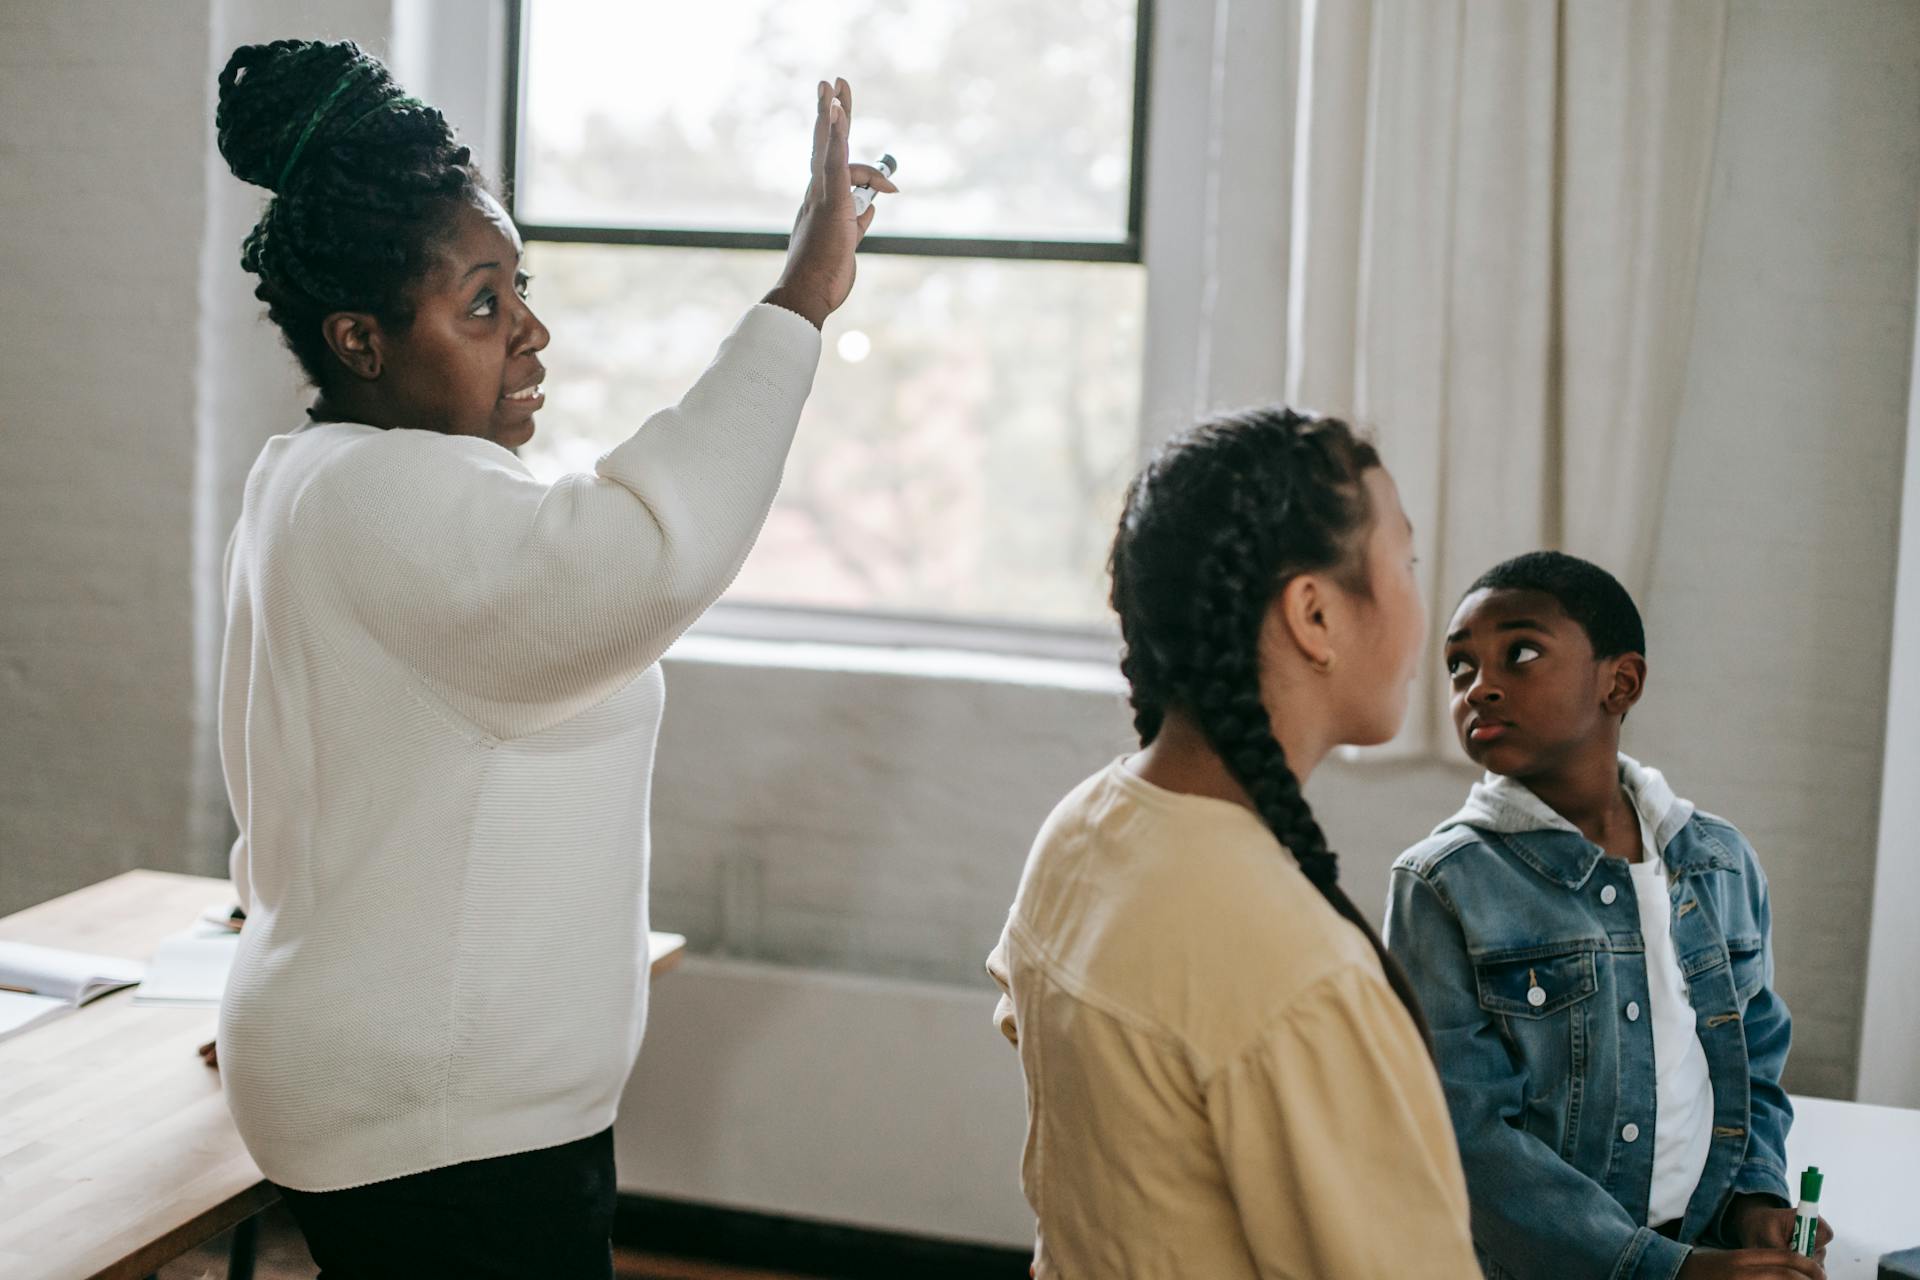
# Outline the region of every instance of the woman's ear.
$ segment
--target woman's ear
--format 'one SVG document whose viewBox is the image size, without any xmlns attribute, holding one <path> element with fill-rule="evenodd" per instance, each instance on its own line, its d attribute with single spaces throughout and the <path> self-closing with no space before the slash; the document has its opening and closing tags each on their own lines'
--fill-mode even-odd
<svg viewBox="0 0 1920 1280">
<path fill-rule="evenodd" d="M 1277 629 L 1306 662 L 1323 671 L 1330 668 L 1335 655 L 1335 647 L 1327 613 L 1330 602 L 1330 586 L 1313 573 L 1302 573 L 1290 579 L 1270 607 L 1279 625 Z"/>
<path fill-rule="evenodd" d="M 384 338 L 377 319 L 370 314 L 351 312 L 337 312 L 328 315 L 322 322 L 323 335 L 329 348 L 344 367 L 355 376 L 368 381 L 377 379 L 382 371 Z"/>
<path fill-rule="evenodd" d="M 1647 677 L 1647 665 L 1644 656 L 1636 653 L 1629 653 L 1610 660 L 1604 665 L 1611 669 L 1604 673 L 1603 706 L 1607 713 L 1624 718 L 1643 696 Z"/>
</svg>

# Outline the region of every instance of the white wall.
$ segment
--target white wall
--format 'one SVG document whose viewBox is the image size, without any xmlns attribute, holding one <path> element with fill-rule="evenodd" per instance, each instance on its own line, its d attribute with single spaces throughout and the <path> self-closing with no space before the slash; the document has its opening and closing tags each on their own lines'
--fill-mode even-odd
<svg viewBox="0 0 1920 1280">
<path fill-rule="evenodd" d="M 1861 1039 L 1858 1090 L 1860 1101 L 1920 1108 L 1920 993 L 1913 978 L 1920 973 L 1920 882 L 1920 760 L 1920 324 L 1916 324 L 1906 443 L 1905 471 L 1878 848 Z"/>
<path fill-rule="evenodd" d="M 1688 374 L 1648 612 L 1652 684 L 1630 744 L 1666 769 L 1683 793 L 1737 823 L 1755 843 L 1771 880 L 1779 986 L 1797 1017 L 1788 1081 L 1801 1091 L 1849 1097 L 1854 1086 L 1880 784 L 1895 543 L 1910 376 L 1920 172 L 1920 7 L 1902 0 L 1858 0 L 1809 6 L 1787 0 L 1744 0 L 1731 8 L 1722 105 Z"/>
<path fill-rule="evenodd" d="M 190 797 L 181 770 L 191 726 L 191 523 L 193 490 L 197 273 L 206 212 L 199 175 L 213 80 L 206 74 L 207 6 L 181 5 L 158 23 L 148 5 L 126 0 L 79 7 L 20 4 L 0 9 L 0 268 L 8 304 L 0 310 L 0 583 L 0 912 L 135 866 L 179 866 L 186 841 Z"/>
<path fill-rule="evenodd" d="M 482 61 L 498 38 L 495 6 L 463 5 L 460 25 L 421 0 L 180 0 L 165 11 L 132 0 L 0 7 L 0 108 L 7 163 L 0 185 L 0 259 L 11 303 L 0 316 L 0 416 L 8 462 L 0 477 L 0 557 L 6 594 L 0 624 L 0 913 L 138 866 L 224 874 L 228 818 L 211 714 L 221 625 L 217 570 L 248 468 L 265 438 L 300 420 L 305 390 L 238 265 L 241 242 L 267 195 L 232 178 L 212 145 L 217 74 L 235 45 L 284 37 L 351 39 L 384 56 L 401 18 L 442 48 L 469 54 L 469 89 L 448 96 L 469 105 L 488 102 Z"/>
<path fill-rule="evenodd" d="M 1018 1247 L 1031 1244 L 1034 1224 L 1017 1179 L 1024 1127 L 1019 1057 L 991 1025 L 995 996 L 958 988 L 694 958 L 654 984 L 646 1050 L 622 1100 L 616 1155 L 621 1189 L 788 1216 Z"/>
<path fill-rule="evenodd" d="M 779 646 L 688 640 L 667 657 L 668 705 L 655 777 L 654 912 L 660 925 L 688 934 L 694 947 L 740 958 L 979 986 L 1034 832 L 1059 798 L 1086 775 L 1133 745 L 1129 714 L 1109 670 L 1030 662 L 1015 670 L 978 655 L 942 655 L 943 675 L 876 671 L 854 650 L 825 650 L 810 665 L 779 665 Z M 1311 782 L 1308 793 L 1343 853 L 1343 874 L 1358 902 L 1383 904 L 1392 857 L 1456 806 L 1473 774 L 1462 767 L 1329 763 Z"/>
</svg>

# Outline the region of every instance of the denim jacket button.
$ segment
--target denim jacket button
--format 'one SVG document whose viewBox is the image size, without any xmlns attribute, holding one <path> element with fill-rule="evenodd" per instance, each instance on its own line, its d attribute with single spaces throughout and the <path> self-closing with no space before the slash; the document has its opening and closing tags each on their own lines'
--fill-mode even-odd
<svg viewBox="0 0 1920 1280">
<path fill-rule="evenodd" d="M 1636 1021 L 1639 1019 L 1641 1010 L 1637 1002 L 1631 1000 L 1626 1007 L 1626 1016 L 1629 1021 Z"/>
<path fill-rule="evenodd" d="M 1600 893 L 1600 899 L 1603 905 L 1612 905 L 1616 899 L 1617 895 L 1617 889 L 1611 885 L 1606 885 L 1601 888 Z"/>
<path fill-rule="evenodd" d="M 1538 985 L 1534 985 L 1527 990 L 1526 998 L 1528 1003 L 1531 1007 L 1538 1008 L 1545 1004 L 1547 997 L 1545 990 Z"/>
<path fill-rule="evenodd" d="M 1624 1142 L 1631 1144 L 1636 1141 L 1640 1133 L 1639 1127 L 1633 1123 L 1628 1123 L 1621 1129 L 1621 1136 Z"/>
</svg>

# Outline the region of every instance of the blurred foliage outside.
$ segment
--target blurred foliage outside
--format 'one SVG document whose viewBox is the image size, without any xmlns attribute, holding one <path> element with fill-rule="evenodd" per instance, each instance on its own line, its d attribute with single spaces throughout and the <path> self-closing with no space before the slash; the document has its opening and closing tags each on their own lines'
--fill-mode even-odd
<svg viewBox="0 0 1920 1280">
<path fill-rule="evenodd" d="M 687 9 L 531 0 L 526 150 L 516 211 L 523 221 L 785 229 L 805 184 L 813 81 L 837 72 L 856 85 L 855 156 L 895 152 L 903 195 L 882 198 L 877 232 L 1105 239 L 1124 235 L 1134 22 L 1132 0 L 1068 3 L 713 0 Z M 822 361 L 773 514 L 729 600 L 1070 626 L 1105 625 L 1104 560 L 1126 481 L 1136 465 L 1145 274 L 1138 265 L 864 254 L 852 299 L 828 324 Z M 533 243 L 527 252 L 535 305 L 550 328 L 548 405 L 523 456 L 538 475 L 579 471 L 690 387 L 740 313 L 774 283 L 781 255 L 762 251 Z M 632 52 L 642 24 L 647 52 Z"/>
</svg>

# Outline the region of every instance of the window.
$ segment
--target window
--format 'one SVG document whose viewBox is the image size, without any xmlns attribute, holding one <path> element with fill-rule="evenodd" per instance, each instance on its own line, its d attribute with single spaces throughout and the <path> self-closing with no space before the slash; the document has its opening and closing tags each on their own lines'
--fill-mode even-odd
<svg viewBox="0 0 1920 1280">
<path fill-rule="evenodd" d="M 863 247 L 855 296 L 828 324 L 821 367 L 769 525 L 728 599 L 731 604 L 1056 628 L 1106 628 L 1104 557 L 1125 482 L 1137 463 L 1145 281 L 1140 256 L 1145 6 L 1134 0 L 969 0 L 714 0 L 673 7 L 528 0 L 510 12 L 509 189 L 543 315 L 554 329 L 548 407 L 525 461 L 540 475 L 581 468 L 688 387 L 742 307 L 771 286 L 805 177 L 814 81 L 842 73 L 856 86 L 855 157 L 896 154 L 905 196 L 884 201 L 876 231 Z"/>
</svg>

